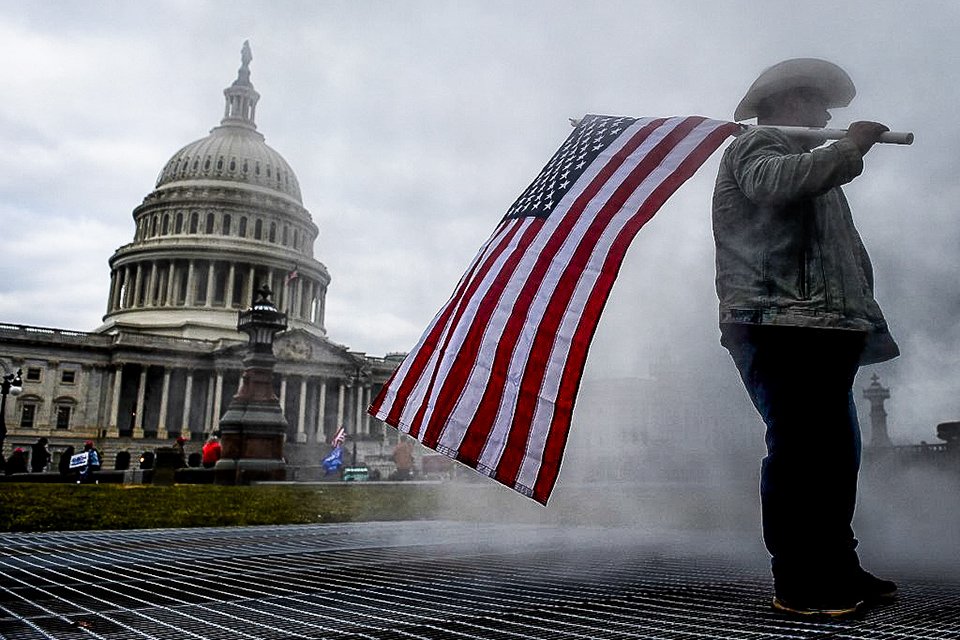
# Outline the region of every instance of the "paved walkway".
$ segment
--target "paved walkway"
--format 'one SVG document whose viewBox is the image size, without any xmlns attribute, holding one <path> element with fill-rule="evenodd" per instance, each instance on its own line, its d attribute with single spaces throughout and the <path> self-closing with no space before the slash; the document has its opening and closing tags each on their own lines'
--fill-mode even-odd
<svg viewBox="0 0 960 640">
<path fill-rule="evenodd" d="M 490 639 L 762 639 L 960 639 L 960 581 L 899 575 L 902 592 L 897 604 L 867 612 L 860 620 L 796 622 L 770 610 L 767 570 L 752 552 L 739 559 L 723 539 L 690 536 L 657 542 L 623 529 L 573 528 L 426 522 L 332 525 L 0 535 L 0 637 L 11 639 L 58 638 L 160 639 L 213 638 Z"/>
</svg>

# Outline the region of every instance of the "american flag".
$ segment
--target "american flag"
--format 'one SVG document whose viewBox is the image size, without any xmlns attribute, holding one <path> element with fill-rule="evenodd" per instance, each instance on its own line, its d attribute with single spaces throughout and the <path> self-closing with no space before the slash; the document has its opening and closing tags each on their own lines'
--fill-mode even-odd
<svg viewBox="0 0 960 640">
<path fill-rule="evenodd" d="M 556 481 L 588 349 L 610 291 L 628 247 L 638 231 L 739 125 L 700 117 L 636 118 L 591 115 L 584 117 L 534 181 L 517 199 L 473 260 L 451 296 L 370 406 L 368 413 L 420 440 L 424 445 L 457 460 L 545 505 Z"/>
<path fill-rule="evenodd" d="M 346 435 L 345 429 L 341 426 L 334 435 L 330 445 L 335 448 L 343 445 L 347 434 Z"/>
</svg>

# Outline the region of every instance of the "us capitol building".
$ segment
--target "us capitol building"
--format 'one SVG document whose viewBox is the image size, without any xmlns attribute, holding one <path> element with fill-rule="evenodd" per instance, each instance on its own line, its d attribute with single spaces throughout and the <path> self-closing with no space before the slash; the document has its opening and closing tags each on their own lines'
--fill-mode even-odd
<svg viewBox="0 0 960 640">
<path fill-rule="evenodd" d="M 52 452 L 93 439 L 106 457 L 104 468 L 112 468 L 115 452 L 128 450 L 133 458 L 180 435 L 188 439 L 187 452 L 196 451 L 205 437 L 214 431 L 238 388 L 247 338 L 236 330 L 238 312 L 251 306 L 255 290 L 266 282 L 279 309 L 287 313 L 289 330 L 276 337 L 276 390 L 289 425 L 284 452 L 290 464 L 316 465 L 333 433 L 342 424 L 357 444 L 359 460 L 389 454 L 398 434 L 364 412 L 367 406 L 400 361 L 400 357 L 374 358 L 328 340 L 324 324 L 326 295 L 331 279 L 326 267 L 312 255 L 319 230 L 304 206 L 296 174 L 281 155 L 265 143 L 254 122 L 259 97 L 250 80 L 251 51 L 245 42 L 238 77 L 226 90 L 223 120 L 207 136 L 184 146 L 163 166 L 154 190 L 133 211 L 135 229 L 132 242 L 118 248 L 109 260 L 111 276 L 102 326 L 88 332 L 0 323 L 0 366 L 5 374 L 22 368 L 22 394 L 8 397 L 4 418 L 8 429 L 3 455 L 47 436 Z"/>
</svg>

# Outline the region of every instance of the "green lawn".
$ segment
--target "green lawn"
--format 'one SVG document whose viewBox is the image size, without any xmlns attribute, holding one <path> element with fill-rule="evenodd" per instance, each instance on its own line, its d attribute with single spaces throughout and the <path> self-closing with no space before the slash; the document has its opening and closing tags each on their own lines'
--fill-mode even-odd
<svg viewBox="0 0 960 640">
<path fill-rule="evenodd" d="M 6 483 L 0 485 L 0 531 L 41 531 L 260 525 L 407 519 L 421 519 L 435 516 L 441 499 L 441 487 L 432 485 L 398 485 L 361 484 L 233 486 L 199 485 L 152 486 L 148 485 L 97 485 Z"/>
<path fill-rule="evenodd" d="M 576 525 L 637 526 L 689 530 L 753 526 L 759 517 L 751 488 L 738 493 L 702 487 L 660 485 L 638 486 L 599 485 L 561 488 L 546 508 L 493 481 L 484 480 L 470 483 L 453 482 L 440 484 L 400 483 L 348 483 L 262 485 L 246 486 L 182 485 L 166 486 L 106 484 L 94 485 L 26 483 L 0 483 L 0 531 L 41 531 L 295 524 L 383 520 L 438 519 Z"/>
</svg>

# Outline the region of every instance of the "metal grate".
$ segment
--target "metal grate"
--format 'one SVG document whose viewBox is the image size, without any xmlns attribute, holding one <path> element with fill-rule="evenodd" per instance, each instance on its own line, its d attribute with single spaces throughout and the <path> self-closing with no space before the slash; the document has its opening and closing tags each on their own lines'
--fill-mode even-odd
<svg viewBox="0 0 960 640">
<path fill-rule="evenodd" d="M 692 538 L 656 543 L 641 540 L 634 531 L 438 522 L 402 522 L 335 525 L 0 535 L 0 636 L 12 640 L 43 638 L 163 639 L 206 638 L 358 638 L 381 640 L 611 639 L 616 638 L 758 640 L 767 638 L 960 639 L 960 583 L 900 578 L 902 593 L 897 604 L 870 611 L 860 620 L 798 622 L 769 609 L 769 582 L 764 566 L 694 552 L 712 546 Z"/>
</svg>

